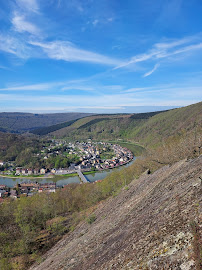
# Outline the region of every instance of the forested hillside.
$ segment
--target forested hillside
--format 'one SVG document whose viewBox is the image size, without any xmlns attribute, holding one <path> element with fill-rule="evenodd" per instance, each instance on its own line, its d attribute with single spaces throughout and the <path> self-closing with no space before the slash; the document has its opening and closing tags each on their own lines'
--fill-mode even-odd
<svg viewBox="0 0 202 270">
<path fill-rule="evenodd" d="M 0 113 L 0 131 L 5 132 L 21 133 L 29 131 L 37 128 L 49 126 L 68 121 L 74 120 L 91 115 L 93 114 L 88 113 L 64 113 L 42 114 L 20 113 Z"/>
<path fill-rule="evenodd" d="M 112 115 L 114 114 L 106 115 L 100 115 L 85 117 L 80 119 L 76 121 L 70 121 L 57 125 L 46 127 L 38 129 L 32 131 L 32 133 L 39 135 L 44 135 L 51 134 L 56 135 L 59 137 L 64 137 L 65 135 L 70 133 L 70 131 L 74 131 L 75 130 L 84 128 L 92 125 L 96 123 L 100 122 L 104 120 L 109 121 L 113 119 L 125 119 L 131 116 L 129 115 L 131 114 L 126 114 L 120 115 L 122 114 L 118 114 Z"/>
<path fill-rule="evenodd" d="M 189 106 L 164 112 L 148 113 L 128 115 L 105 116 L 94 116 L 83 118 L 66 127 L 49 134 L 58 138 L 65 138 L 69 140 L 83 140 L 87 139 L 102 140 L 119 140 L 134 142 L 138 142 L 146 147 L 153 147 L 161 144 L 169 138 L 173 140 L 179 139 L 194 132 L 197 134 L 201 131 L 202 115 L 202 102 Z"/>
<path fill-rule="evenodd" d="M 139 143 L 144 143 L 145 146 L 153 145 L 161 143 L 169 137 L 174 136 L 175 138 L 183 136 L 192 132 L 197 132 L 201 131 L 202 123 L 202 102 L 195 104 L 185 107 L 168 111 L 154 116 L 149 119 L 142 125 L 137 128 L 134 128 L 128 137 L 131 139 L 135 138 L 135 140 L 141 142 Z"/>
<path fill-rule="evenodd" d="M 42 145 L 46 143 L 41 140 L 37 139 L 33 137 L 23 136 L 24 135 L 11 134 L 0 132 L 0 159 L 4 161 L 5 162 L 10 161 L 14 161 L 19 165 L 23 166 L 28 164 L 33 161 L 33 154 L 40 150 L 42 146 Z"/>
<path fill-rule="evenodd" d="M 85 139 L 89 138 L 101 140 L 102 139 L 111 139 L 123 137 L 129 132 L 130 132 L 131 128 L 136 127 L 140 125 L 145 122 L 154 115 L 162 113 L 164 111 L 160 111 L 156 112 L 147 113 L 129 114 L 120 114 L 100 115 L 85 117 L 73 122 L 74 123 L 69 122 L 63 123 L 63 126 L 57 125 L 43 128 L 32 131 L 35 134 L 41 135 L 45 135 L 49 134 L 55 136 L 59 138 L 63 137 L 70 138 L 70 139 L 74 138 L 79 140 L 82 131 L 82 138 Z"/>
</svg>

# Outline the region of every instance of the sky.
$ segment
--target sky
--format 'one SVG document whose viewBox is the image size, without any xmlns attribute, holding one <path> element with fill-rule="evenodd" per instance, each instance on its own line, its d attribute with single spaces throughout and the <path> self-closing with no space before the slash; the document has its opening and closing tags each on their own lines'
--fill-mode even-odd
<svg viewBox="0 0 202 270">
<path fill-rule="evenodd" d="M 150 111 L 160 109 L 185 106 L 202 101 L 202 0 L 194 0 L 84 0 L 0 0 L 0 112 L 35 112 L 39 113 L 52 112 L 104 112 L 121 113 Z"/>
</svg>

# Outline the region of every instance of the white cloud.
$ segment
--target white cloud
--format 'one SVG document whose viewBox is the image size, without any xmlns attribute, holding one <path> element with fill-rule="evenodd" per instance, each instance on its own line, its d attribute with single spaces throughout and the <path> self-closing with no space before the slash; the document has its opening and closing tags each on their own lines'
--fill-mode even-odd
<svg viewBox="0 0 202 270">
<path fill-rule="evenodd" d="M 117 93 L 117 91 L 123 90 L 123 86 L 119 85 L 102 85 L 95 83 L 89 83 L 85 82 L 89 79 L 86 78 L 84 81 L 80 80 L 61 81 L 57 82 L 51 82 L 35 84 L 21 85 L 8 85 L 7 87 L 1 88 L 0 87 L 0 91 L 36 91 L 57 90 L 62 92 L 67 90 L 78 90 L 92 93 L 95 95 L 99 95 L 99 96 L 104 92 L 109 91 L 107 92 L 112 91 Z"/>
<path fill-rule="evenodd" d="M 164 101 L 160 99 L 154 99 L 156 98 L 142 96 L 142 98 L 138 98 L 127 94 L 125 95 L 104 95 L 98 98 L 91 96 L 90 97 L 84 96 L 68 96 L 64 95 L 58 96 L 60 95 L 48 96 L 33 96 L 0 94 L 0 102 L 8 101 L 9 102 L 15 101 L 22 102 L 26 102 L 29 107 L 29 111 L 35 107 L 43 106 L 44 108 L 47 107 L 51 108 L 52 111 L 56 108 L 60 108 L 61 110 L 67 108 L 85 108 L 90 110 L 90 108 L 113 108 L 131 106 L 183 106 L 195 103 L 201 101 L 196 98 L 192 100 L 192 95 L 186 98 L 187 97 L 180 96 L 178 98 L 174 92 L 168 99 Z M 85 104 L 85 106 L 82 105 Z"/>
<path fill-rule="evenodd" d="M 92 22 L 93 26 L 96 26 L 99 22 L 100 21 L 96 19 Z"/>
<path fill-rule="evenodd" d="M 30 48 L 26 45 L 24 41 L 18 38 L 18 39 L 9 35 L 1 35 L 0 33 L 0 51 L 3 51 L 8 53 L 13 54 L 16 56 L 20 58 L 25 59 L 29 58 L 30 54 Z"/>
<path fill-rule="evenodd" d="M 30 44 L 40 47 L 48 56 L 49 58 L 57 60 L 63 60 L 69 62 L 88 62 L 114 66 L 118 64 L 119 66 L 120 62 L 121 61 L 106 56 L 89 51 L 77 48 L 71 43 L 66 41 L 56 41 L 48 43 L 42 42 L 31 41 Z"/>
<path fill-rule="evenodd" d="M 131 64 L 132 64 L 145 61 L 150 59 L 151 58 L 155 55 L 156 55 L 156 52 L 150 52 L 152 53 L 147 53 L 138 55 L 131 58 L 132 59 L 124 63 L 120 63 L 122 64 L 114 68 L 115 69 L 117 69 L 125 67 L 130 65 Z"/>
<path fill-rule="evenodd" d="M 70 82 L 49 82 L 45 83 L 36 84 L 22 85 L 12 85 L 7 87 L 1 88 L 0 89 L 2 91 L 32 91 L 49 90 L 64 86 L 65 85 L 69 83 Z"/>
<path fill-rule="evenodd" d="M 71 86 L 66 86 L 61 89 L 62 90 L 77 90 L 88 91 L 92 92 L 93 91 L 94 93 L 94 88 L 89 86 L 85 86 L 77 85 L 79 86 L 75 85 L 69 85 Z"/>
<path fill-rule="evenodd" d="M 37 0 L 16 0 L 16 2 L 19 6 L 19 7 L 28 11 L 29 11 L 33 12 L 38 13 L 39 9 L 38 3 Z"/>
<path fill-rule="evenodd" d="M 38 27 L 31 23 L 25 20 L 25 17 L 23 15 L 15 14 L 15 15 L 12 19 L 12 23 L 14 27 L 14 30 L 21 33 L 23 32 L 27 32 L 31 34 L 36 35 L 40 34 L 40 29 L 39 31 Z"/>
<path fill-rule="evenodd" d="M 192 37 L 188 37 L 177 40 L 165 42 L 157 43 L 153 46 L 156 47 L 158 49 L 167 49 L 179 46 L 183 44 L 189 43 L 192 42 L 197 39 L 197 36 L 190 36 Z"/>
<path fill-rule="evenodd" d="M 174 51 L 170 52 L 159 52 L 156 56 L 156 58 L 163 58 L 178 54 L 183 53 L 190 51 L 196 50 L 198 49 L 202 49 L 202 43 L 198 43 L 200 44 L 195 44 L 183 47 Z"/>
<path fill-rule="evenodd" d="M 0 69 L 10 70 L 11 69 L 5 66 L 1 65 L 0 65 Z"/>
<path fill-rule="evenodd" d="M 117 69 L 129 66 L 129 65 L 134 64 L 140 62 L 144 62 L 150 60 L 154 60 L 162 58 L 167 58 L 173 55 L 186 53 L 186 52 L 190 51 L 190 52 L 195 50 L 202 49 L 202 43 L 196 43 L 195 44 L 196 40 L 201 40 L 201 34 L 200 32 L 198 36 L 189 37 L 178 40 L 173 41 L 164 43 L 158 43 L 154 44 L 152 48 L 147 52 L 146 53 L 137 55 L 133 57 L 128 61 L 122 63 L 113 69 Z M 185 46 L 186 43 L 193 43 L 188 45 Z"/>
<path fill-rule="evenodd" d="M 146 77 L 151 75 L 159 66 L 159 64 L 156 64 L 153 69 L 143 75 L 143 77 Z"/>
</svg>

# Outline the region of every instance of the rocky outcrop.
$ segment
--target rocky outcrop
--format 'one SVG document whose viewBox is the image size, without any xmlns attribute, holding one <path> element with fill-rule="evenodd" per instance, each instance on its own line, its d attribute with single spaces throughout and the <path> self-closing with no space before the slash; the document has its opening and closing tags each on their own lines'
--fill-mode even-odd
<svg viewBox="0 0 202 270">
<path fill-rule="evenodd" d="M 151 174 L 144 174 L 138 180 L 134 180 L 128 187 L 123 189 L 118 195 L 100 204 L 95 212 L 96 219 L 91 225 L 84 221 L 71 233 L 67 235 L 59 242 L 45 255 L 41 264 L 32 266 L 31 270 L 56 270 L 67 269 L 71 270 L 110 269 L 129 269 L 133 270 L 138 269 L 177 269 L 182 270 L 199 269 L 199 240 L 200 228 L 199 224 L 200 216 L 200 201 L 202 156 L 191 161 L 183 160 L 171 166 L 166 166 Z"/>
</svg>

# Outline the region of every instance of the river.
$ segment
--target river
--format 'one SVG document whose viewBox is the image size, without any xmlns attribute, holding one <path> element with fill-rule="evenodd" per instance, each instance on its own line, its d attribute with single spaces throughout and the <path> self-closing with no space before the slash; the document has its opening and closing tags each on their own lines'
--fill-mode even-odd
<svg viewBox="0 0 202 270">
<path fill-rule="evenodd" d="M 55 182 L 54 178 L 48 178 L 38 179 L 40 178 L 33 179 L 27 177 L 25 178 L 13 178 L 1 177 L 0 175 L 0 185 L 5 185 L 9 187 L 13 187 L 18 183 L 30 181 L 36 181 L 40 183 L 50 183 Z M 90 182 L 94 182 L 98 180 L 103 180 L 103 179 L 114 171 L 117 170 L 121 170 L 122 168 L 130 166 L 135 160 L 137 158 L 134 158 L 134 159 L 125 165 L 121 166 L 117 168 L 102 171 L 98 171 L 94 173 L 86 175 L 85 176 Z M 56 180 L 56 185 L 57 187 L 61 187 L 64 185 L 66 185 L 72 183 L 80 183 L 80 180 L 78 176 L 70 176 L 68 177 L 61 178 L 58 180 Z"/>
</svg>

